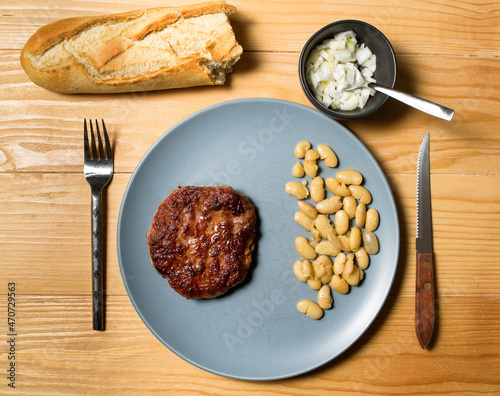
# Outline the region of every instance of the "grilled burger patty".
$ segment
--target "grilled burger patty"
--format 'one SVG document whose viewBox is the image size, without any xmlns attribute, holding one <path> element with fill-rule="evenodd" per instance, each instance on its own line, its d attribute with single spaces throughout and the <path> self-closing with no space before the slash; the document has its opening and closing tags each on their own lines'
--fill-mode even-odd
<svg viewBox="0 0 500 396">
<path fill-rule="evenodd" d="M 210 298 L 221 295 L 244 279 L 251 263 L 254 244 L 256 216 L 255 209 L 246 196 L 235 191 L 230 186 L 210 187 L 190 187 L 180 188 L 171 192 L 159 206 L 147 234 L 151 261 L 159 274 L 167 279 L 172 288 L 187 299 Z"/>
</svg>

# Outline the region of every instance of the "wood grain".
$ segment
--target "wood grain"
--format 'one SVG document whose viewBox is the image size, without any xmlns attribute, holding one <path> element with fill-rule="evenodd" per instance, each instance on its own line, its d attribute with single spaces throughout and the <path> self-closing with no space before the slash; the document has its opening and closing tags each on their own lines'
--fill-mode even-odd
<svg viewBox="0 0 500 396">
<path fill-rule="evenodd" d="M 0 174 L 0 184 L 5 187 L 0 190 L 0 223 L 2 227 L 0 249 L 5 267 L 0 273 L 0 284 L 16 279 L 23 294 L 56 294 L 87 295 L 90 291 L 91 268 L 90 263 L 90 191 L 82 173 L 22 173 L 18 174 Z M 487 264 L 500 262 L 500 247 L 495 236 L 500 234 L 500 176 L 454 175 L 431 175 L 436 281 L 440 294 L 460 295 L 465 294 L 497 294 L 500 290 L 500 266 Z M 415 175 L 389 174 L 388 178 L 395 198 L 400 220 L 401 250 L 397 282 L 393 291 L 407 295 L 414 295 L 416 211 L 416 172 Z M 107 271 L 106 277 L 108 294 L 125 295 L 118 266 L 116 251 L 116 225 L 122 197 L 129 179 L 129 174 L 115 174 L 105 194 L 106 209 Z M 469 187 L 476 184 L 482 186 L 481 197 L 477 202 L 470 199 Z M 25 263 L 36 257 L 36 271 Z"/>
<path fill-rule="evenodd" d="M 224 86 L 116 95 L 61 95 L 39 88 L 28 79 L 19 62 L 20 51 L 28 39 L 39 27 L 62 18 L 122 12 L 149 7 L 188 4 L 193 1 L 80 0 L 4 0 L 0 6 L 0 265 L 0 312 L 7 312 L 7 283 L 16 283 L 17 378 L 15 390 L 8 388 L 5 375 L 0 382 L 0 394 L 45 395 L 120 394 L 230 395 L 241 394 L 286 395 L 321 394 L 391 395 L 466 394 L 500 394 L 500 197 L 500 83 L 497 77 L 500 52 L 500 3 L 480 1 L 369 0 L 337 2 L 286 0 L 228 1 L 239 9 L 231 18 L 235 33 L 245 52 Z M 362 120 L 341 122 L 371 151 L 385 173 L 396 200 L 400 229 L 400 256 L 395 281 L 383 309 L 366 333 L 339 358 L 308 374 L 275 382 L 248 382 L 223 378 L 192 366 L 165 347 L 140 320 L 126 293 L 117 261 L 116 232 L 120 203 L 131 175 L 143 155 L 163 133 L 196 111 L 228 100 L 255 97 L 279 98 L 312 107 L 301 90 L 297 69 L 300 50 L 311 34 L 332 21 L 353 18 L 371 23 L 383 31 L 395 48 L 398 66 L 397 88 L 455 109 L 453 122 L 443 122 L 390 99 L 377 114 Z M 105 118 L 114 148 L 115 174 L 105 194 L 106 292 L 106 332 L 91 330 L 90 190 L 83 176 L 83 118 Z M 421 350 L 414 329 L 416 256 L 415 249 L 416 162 L 421 140 L 428 131 L 431 136 L 431 184 L 434 241 L 435 331 L 428 349 Z M 0 350 L 0 370 L 7 370 L 9 347 L 4 313 Z"/>
<path fill-rule="evenodd" d="M 23 296 L 18 302 L 19 323 L 19 360 L 23 363 L 18 375 L 23 394 L 38 395 L 75 395 L 104 392 L 134 394 L 150 391 L 171 394 L 195 394 L 203 390 L 203 394 L 218 394 L 253 393 L 302 395 L 308 392 L 399 395 L 409 388 L 413 394 L 456 393 L 495 393 L 500 384 L 495 365 L 500 347 L 498 336 L 500 317 L 497 307 L 500 302 L 499 296 L 472 296 L 464 306 L 462 296 L 443 296 L 438 301 L 439 336 L 434 340 L 431 349 L 423 351 L 416 341 L 412 323 L 414 304 L 412 296 L 391 297 L 375 322 L 354 346 L 338 358 L 306 376 L 270 382 L 256 382 L 236 381 L 202 371 L 179 358 L 159 342 L 146 328 L 135 313 L 127 297 L 118 295 L 108 299 L 108 323 L 106 332 L 93 332 L 88 318 L 91 298 L 75 296 Z M 0 309 L 5 310 L 5 301 L 0 301 Z M 450 359 L 450 349 L 458 358 Z M 491 315 L 483 315 L 482 311 L 490 311 Z"/>
<path fill-rule="evenodd" d="M 435 286 L 433 272 L 433 255 L 432 251 L 422 252 L 417 250 L 416 255 L 416 279 L 415 302 L 415 327 L 417 338 L 422 348 L 425 349 L 430 343 L 434 331 L 435 321 Z"/>
<path fill-rule="evenodd" d="M 208 106 L 228 100 L 252 97 L 269 97 L 294 101 L 309 106 L 301 89 L 297 74 L 298 54 L 246 54 L 237 66 L 226 87 L 201 87 L 194 90 L 174 90 L 159 92 L 106 95 L 65 95 L 49 92 L 32 84 L 19 68 L 13 51 L 0 51 L 0 84 L 0 117 L 3 121 L 0 125 L 0 171 L 57 172 L 80 172 L 81 163 L 82 119 L 87 118 L 104 118 L 114 140 L 116 155 L 115 172 L 133 172 L 136 162 L 163 133 L 187 116 Z M 499 123 L 500 117 L 498 113 L 500 84 L 497 78 L 496 59 L 459 57 L 455 58 L 402 56 L 399 63 L 400 76 L 397 88 L 445 104 L 457 111 L 454 120 L 448 123 L 412 109 L 391 98 L 381 111 L 370 118 L 344 124 L 367 145 L 386 172 L 415 172 L 415 154 L 424 135 L 430 131 L 434 173 L 452 173 L 491 174 L 500 170 L 500 137 L 493 126 Z M 453 86 L 455 81 L 466 77 L 468 82 L 458 87 Z M 414 86 L 428 87 L 429 95 Z M 454 74 L 453 80 L 445 77 Z"/>
<path fill-rule="evenodd" d="M 284 52 L 299 52 L 307 39 L 320 28 L 337 20 L 354 18 L 373 24 L 387 36 L 398 53 L 490 56 L 499 54 L 500 42 L 498 16 L 500 5 L 494 2 L 471 1 L 467 3 L 450 1 L 436 2 L 389 0 L 379 1 L 375 0 L 334 2 L 304 2 L 300 0 L 250 1 L 235 0 L 228 2 L 238 8 L 238 13 L 231 17 L 238 39 L 247 51 Z M 0 23 L 2 37 L 6 37 L 0 48 L 20 50 L 29 37 L 42 25 L 64 18 L 122 12 L 138 9 L 170 5 L 158 0 L 119 2 L 93 0 L 86 2 L 59 0 L 45 0 L 19 3 L 14 0 L 3 1 Z M 173 5 L 192 4 L 190 0 L 177 0 Z"/>
</svg>

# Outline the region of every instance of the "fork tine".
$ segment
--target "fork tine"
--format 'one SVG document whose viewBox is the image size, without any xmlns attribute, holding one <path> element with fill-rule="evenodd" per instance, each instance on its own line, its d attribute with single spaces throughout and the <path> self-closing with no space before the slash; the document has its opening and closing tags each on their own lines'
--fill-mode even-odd
<svg viewBox="0 0 500 396">
<path fill-rule="evenodd" d="M 91 136 L 91 145 L 92 149 L 91 158 L 96 159 L 98 158 L 97 155 L 96 140 L 95 142 L 94 132 L 92 124 L 92 120 L 89 120 Z"/>
<path fill-rule="evenodd" d="M 89 161 L 90 159 L 90 152 L 88 138 L 87 123 L 85 118 L 84 121 L 84 159 L 85 161 Z"/>
<path fill-rule="evenodd" d="M 99 125 L 97 119 L 95 121 L 96 127 L 96 131 L 98 143 L 99 151 L 99 159 L 101 160 L 105 159 L 104 152 L 103 144 L 100 131 Z"/>
<path fill-rule="evenodd" d="M 101 120 L 103 129 L 105 142 L 106 146 L 106 155 L 108 160 L 111 159 L 112 159 L 112 154 L 111 147 L 107 132 L 104 122 L 104 120 Z"/>
</svg>

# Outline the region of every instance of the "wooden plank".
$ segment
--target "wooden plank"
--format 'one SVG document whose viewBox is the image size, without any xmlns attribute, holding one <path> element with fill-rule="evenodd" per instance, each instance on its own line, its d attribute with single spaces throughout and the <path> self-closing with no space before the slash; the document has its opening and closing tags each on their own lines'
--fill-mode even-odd
<svg viewBox="0 0 500 396">
<path fill-rule="evenodd" d="M 17 280 L 22 294 L 55 294 L 86 295 L 90 293 L 90 190 L 82 174 L 21 174 L 0 174 L 0 183 L 3 187 L 0 191 L 0 246 L 3 268 L 0 275 L 0 284 Z M 500 176 L 476 176 L 438 175 L 431 176 L 437 294 L 448 295 L 477 294 L 500 294 L 500 267 L 496 265 L 500 260 Z M 389 182 L 394 194 L 400 221 L 401 252 L 398 271 L 392 293 L 397 294 L 414 295 L 415 259 L 415 218 L 416 192 L 414 175 L 389 174 Z M 107 219 L 106 223 L 107 247 L 107 291 L 109 295 L 125 295 L 117 260 L 116 242 L 116 228 L 120 203 L 130 174 L 115 174 L 106 194 Z M 470 193 L 471 185 L 480 187 L 480 200 Z"/>
<path fill-rule="evenodd" d="M 351 0 L 340 3 L 315 1 L 305 2 L 299 0 L 251 1 L 234 0 L 229 2 L 238 8 L 238 13 L 231 17 L 238 39 L 246 51 L 298 52 L 313 33 L 329 23 L 344 19 L 359 19 L 375 25 L 390 39 L 397 53 L 425 54 L 498 55 L 500 46 L 499 4 L 494 2 L 485 3 L 478 1 L 458 3 L 450 0 L 443 2 L 427 2 L 419 0 L 404 1 L 400 0 L 368 0 L 361 3 Z M 20 2 L 9 0 L 3 2 L 0 20 L 0 34 L 4 39 L 0 45 L 1 49 L 21 49 L 27 40 L 39 27 L 62 18 L 123 12 L 157 6 L 165 6 L 165 2 L 153 1 L 140 2 L 136 0 L 120 3 L 96 1 L 81 2 L 54 0 Z M 188 0 L 178 0 L 172 5 L 193 4 Z"/>
<path fill-rule="evenodd" d="M 16 280 L 21 293 L 82 294 L 91 293 L 91 275 L 90 190 L 82 172 L 77 174 L 27 174 L 21 177 L 13 174 L 3 175 L 1 185 L 6 187 L 0 193 L 0 222 L 1 226 L 0 243 L 2 254 L 2 266 L 6 269 L 2 277 L 6 282 Z M 117 219 L 122 196 L 130 175 L 115 175 L 103 196 L 106 258 L 107 273 L 106 278 L 106 294 L 126 294 L 119 271 L 115 244 Z"/>
<path fill-rule="evenodd" d="M 4 330 L 0 345 L 0 370 L 9 368 L 9 349 L 7 295 L 9 281 L 16 283 L 16 390 L 8 389 L 5 375 L 0 394 L 44 395 L 137 394 L 212 395 L 258 394 L 273 395 L 336 394 L 371 395 L 500 394 L 500 222 L 500 163 L 498 58 L 500 54 L 500 2 L 469 1 L 375 0 L 336 2 L 288 0 L 256 1 L 226 0 L 239 8 L 231 19 L 237 38 L 246 51 L 224 86 L 117 95 L 60 95 L 34 86 L 19 64 L 20 50 L 37 28 L 62 18 L 120 12 L 169 4 L 159 0 L 88 0 L 3 0 L 0 6 L 0 204 L 0 311 L 4 313 Z M 366 333 L 342 355 L 311 373 L 291 379 L 271 382 L 248 382 L 219 377 L 190 365 L 161 344 L 141 321 L 125 292 L 117 261 L 116 234 L 118 211 L 127 183 L 140 158 L 164 132 L 194 112 L 227 100 L 260 97 L 290 100 L 312 107 L 303 93 L 298 78 L 297 65 L 301 48 L 312 33 L 334 20 L 362 19 L 380 28 L 392 42 L 398 59 L 397 88 L 451 107 L 457 112 L 452 122 L 438 120 L 390 99 L 378 114 L 358 121 L 341 122 L 370 149 L 386 174 L 395 198 L 400 220 L 401 253 L 395 281 L 383 309 Z M 90 190 L 83 177 L 82 118 L 105 118 L 115 149 L 115 175 L 105 195 L 107 262 L 106 332 L 94 332 L 91 327 Z M 415 181 L 417 152 L 425 133 L 431 132 L 431 178 L 434 231 L 437 325 L 430 349 L 421 350 L 414 330 L 415 234 Z M 194 0 L 177 0 L 171 5 L 192 4 Z"/>
<path fill-rule="evenodd" d="M 398 395 L 411 389 L 412 394 L 421 395 L 440 393 L 500 393 L 500 380 L 498 376 L 500 313 L 497 308 L 500 301 L 500 296 L 445 296 L 439 299 L 438 324 L 436 336 L 430 349 L 422 351 L 414 335 L 413 324 L 414 301 L 411 296 L 391 296 L 379 316 L 365 334 L 341 356 L 317 370 L 299 377 L 271 382 L 248 382 L 219 377 L 197 368 L 179 358 L 159 342 L 145 327 L 125 295 L 109 297 L 106 332 L 92 331 L 88 310 L 91 298 L 71 296 L 34 296 L 18 295 L 16 309 L 17 318 L 16 355 L 17 373 L 16 390 L 24 395 L 76 395 L 94 393 L 148 394 L 152 393 L 205 394 L 265 393 L 270 395 L 338 392 L 353 394 Z M 9 346 L 5 341 L 0 348 L 3 364 L 7 364 L 6 354 Z M 6 298 L 0 300 L 1 311 L 6 313 Z"/>
<path fill-rule="evenodd" d="M 297 54 L 247 53 L 237 65 L 226 86 L 192 88 L 158 92 L 109 95 L 61 95 L 40 88 L 31 83 L 20 67 L 17 51 L 1 51 L 0 56 L 0 162 L 0 172 L 77 172 L 81 170 L 82 123 L 83 118 L 104 118 L 115 143 L 115 172 L 133 172 L 139 159 L 160 136 L 179 121 L 204 108 L 228 100 L 255 97 L 270 97 L 280 99 L 289 99 L 311 107 L 300 87 L 297 70 Z M 493 174 L 500 170 L 500 136 L 496 131 L 500 116 L 496 110 L 500 101 L 500 84 L 497 78 L 496 59 L 484 58 L 402 55 L 399 59 L 400 75 L 397 86 L 401 90 L 428 98 L 453 108 L 456 112 L 454 119 L 448 122 L 427 115 L 391 99 L 378 113 L 365 119 L 342 123 L 364 142 L 387 172 L 414 173 L 417 153 L 423 136 L 430 131 L 434 173 Z"/>
</svg>

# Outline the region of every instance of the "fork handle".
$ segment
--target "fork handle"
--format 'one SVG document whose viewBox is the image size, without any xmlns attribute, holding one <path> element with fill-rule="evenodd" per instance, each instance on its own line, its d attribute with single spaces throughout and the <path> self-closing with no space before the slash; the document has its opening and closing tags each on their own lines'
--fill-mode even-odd
<svg viewBox="0 0 500 396">
<path fill-rule="evenodd" d="M 93 330 L 104 330 L 104 266 L 102 229 L 101 214 L 101 191 L 93 191 L 92 192 L 91 212 L 92 218 L 92 284 L 93 318 Z"/>
</svg>

